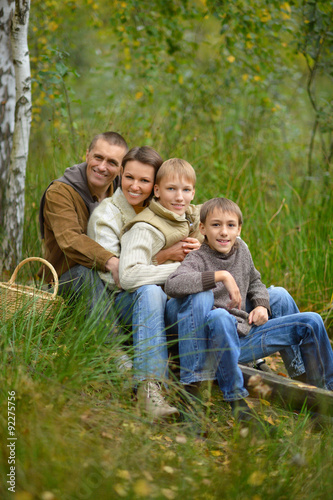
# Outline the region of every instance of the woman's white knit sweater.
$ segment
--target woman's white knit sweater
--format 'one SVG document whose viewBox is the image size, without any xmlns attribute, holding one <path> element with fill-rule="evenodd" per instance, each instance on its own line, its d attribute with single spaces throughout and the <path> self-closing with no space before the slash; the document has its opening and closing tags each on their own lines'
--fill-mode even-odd
<svg viewBox="0 0 333 500">
<path fill-rule="evenodd" d="M 112 197 L 104 199 L 93 212 L 89 220 L 87 232 L 88 236 L 99 243 L 99 244 L 119 258 L 120 254 L 120 238 L 121 232 L 125 224 L 132 220 L 136 214 L 134 209 L 127 201 L 121 189 L 119 187 Z M 109 289 L 114 290 L 116 287 L 111 272 L 99 272 L 101 279 L 107 283 Z"/>
</svg>

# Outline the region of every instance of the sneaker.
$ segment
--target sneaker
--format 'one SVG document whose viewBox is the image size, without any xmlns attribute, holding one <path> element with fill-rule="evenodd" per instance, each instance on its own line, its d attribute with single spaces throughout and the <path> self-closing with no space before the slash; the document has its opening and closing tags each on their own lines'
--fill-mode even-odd
<svg viewBox="0 0 333 500">
<path fill-rule="evenodd" d="M 137 394 L 139 404 L 143 407 L 146 412 L 154 419 L 164 418 L 168 417 L 172 415 L 179 415 L 177 408 L 170 406 L 166 401 L 162 393 L 161 385 L 157 382 L 149 381 L 145 381 L 139 388 Z"/>
<path fill-rule="evenodd" d="M 114 358 L 115 364 L 120 372 L 124 373 L 128 372 L 133 369 L 133 364 L 131 359 L 130 358 L 125 352 L 125 351 L 119 348 L 119 349 L 114 350 Z"/>
<path fill-rule="evenodd" d="M 261 434 L 266 435 L 273 437 L 276 435 L 277 431 L 276 427 L 268 422 L 259 418 L 250 408 L 245 400 L 236 400 L 230 402 L 232 410 L 232 414 L 237 423 L 243 426 L 249 427 L 254 431 L 259 431 Z"/>
<path fill-rule="evenodd" d="M 253 421 L 255 417 L 245 400 L 242 399 L 240 400 L 231 401 L 230 403 L 232 410 L 232 414 L 235 420 L 239 423 L 248 423 Z"/>
</svg>

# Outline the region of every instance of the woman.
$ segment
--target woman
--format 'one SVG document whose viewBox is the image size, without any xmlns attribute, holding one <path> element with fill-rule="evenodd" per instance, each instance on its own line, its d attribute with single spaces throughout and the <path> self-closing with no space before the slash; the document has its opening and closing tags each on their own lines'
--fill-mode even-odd
<svg viewBox="0 0 333 500">
<path fill-rule="evenodd" d="M 164 312 L 167 297 L 159 286 L 153 287 L 141 287 L 133 293 L 121 293 L 116 295 L 115 302 L 121 318 L 124 322 L 132 324 L 133 330 L 134 360 L 134 378 L 140 382 L 138 389 L 138 398 L 147 412 L 154 418 L 159 418 L 178 413 L 177 409 L 168 405 L 163 397 L 160 383 L 167 379 L 167 350 L 164 324 L 161 317 Z M 124 157 L 122 163 L 122 177 L 121 186 L 112 197 L 103 200 L 93 213 L 88 223 L 88 236 L 95 240 L 105 248 L 113 253 L 119 265 L 121 231 L 125 224 L 133 219 L 135 215 L 147 206 L 152 195 L 156 174 L 163 160 L 155 150 L 147 146 L 132 148 Z M 156 263 L 160 264 L 168 260 L 182 261 L 187 253 L 193 249 L 198 248 L 198 241 L 193 238 L 187 238 L 160 252 L 156 256 Z M 111 291 L 119 291 L 118 271 L 113 273 L 100 273 L 101 278 L 105 281 Z"/>
</svg>

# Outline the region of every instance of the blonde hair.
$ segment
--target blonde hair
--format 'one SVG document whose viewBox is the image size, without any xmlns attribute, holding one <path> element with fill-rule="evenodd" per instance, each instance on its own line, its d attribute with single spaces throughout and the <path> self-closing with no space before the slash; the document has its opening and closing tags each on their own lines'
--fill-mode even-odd
<svg viewBox="0 0 333 500">
<path fill-rule="evenodd" d="M 194 188 L 196 181 L 196 175 L 194 170 L 192 166 L 185 160 L 177 158 L 172 158 L 163 162 L 157 173 L 156 178 L 156 184 L 159 184 L 165 176 L 172 177 L 183 177 L 187 180 L 192 183 Z"/>
</svg>

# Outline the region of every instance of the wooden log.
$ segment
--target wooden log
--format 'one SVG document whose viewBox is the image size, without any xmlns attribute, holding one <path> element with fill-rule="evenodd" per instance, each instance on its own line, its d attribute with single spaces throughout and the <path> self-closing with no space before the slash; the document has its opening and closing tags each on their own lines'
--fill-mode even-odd
<svg viewBox="0 0 333 500">
<path fill-rule="evenodd" d="M 299 410 L 305 408 L 312 412 L 327 416 L 333 416 L 333 392 L 287 378 L 277 375 L 252 368 L 243 365 L 239 365 L 244 377 L 244 383 L 252 396 L 270 400 L 276 400 L 284 407 L 291 409 Z"/>
</svg>

